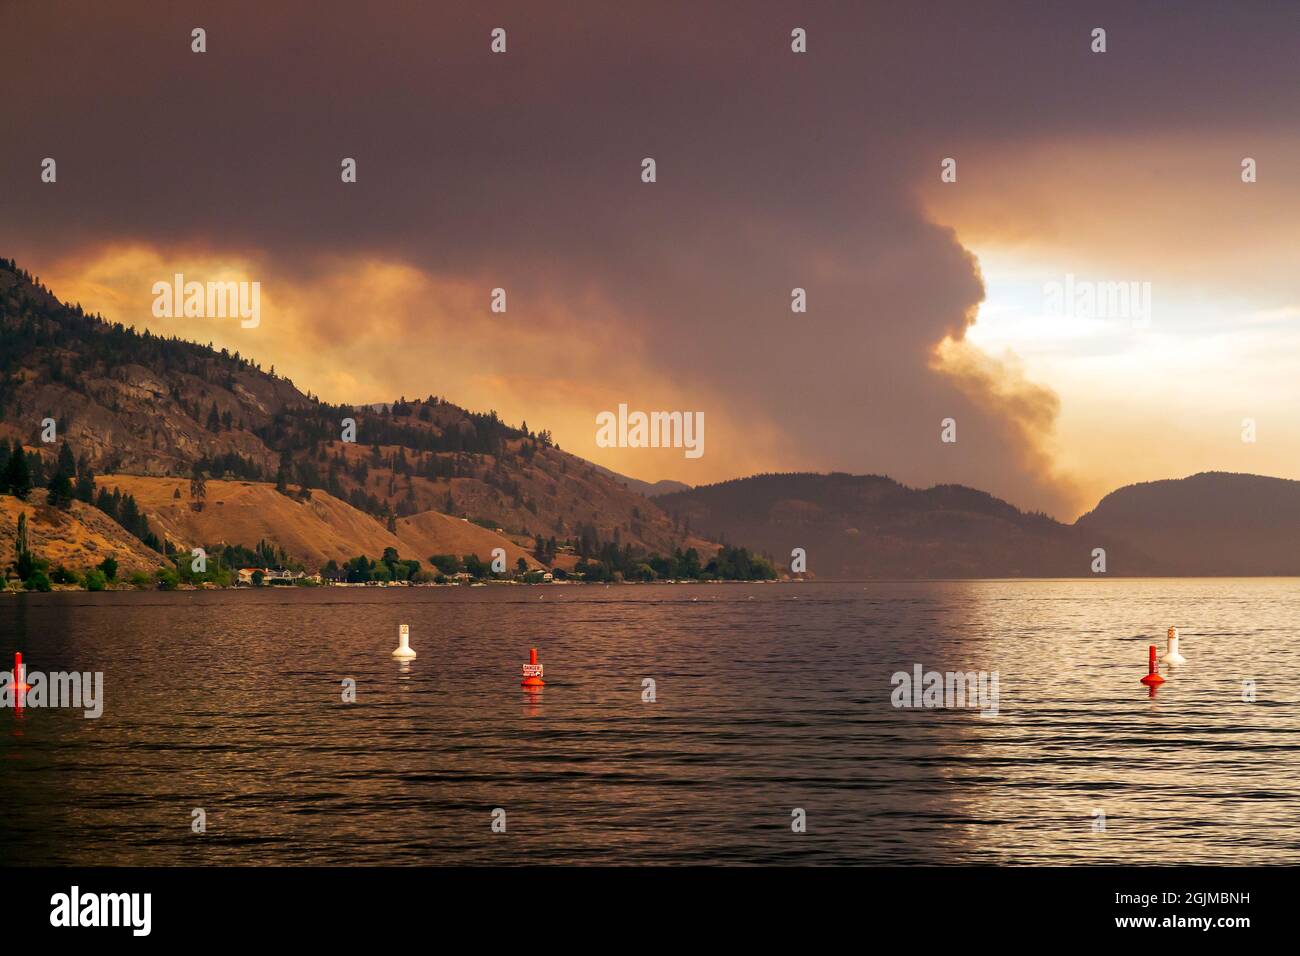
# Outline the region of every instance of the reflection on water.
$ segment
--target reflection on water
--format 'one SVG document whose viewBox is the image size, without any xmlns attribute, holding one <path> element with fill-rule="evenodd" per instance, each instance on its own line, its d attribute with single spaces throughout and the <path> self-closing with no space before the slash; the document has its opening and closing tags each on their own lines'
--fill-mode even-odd
<svg viewBox="0 0 1300 956">
<path fill-rule="evenodd" d="M 1300 856 L 1300 757 L 1295 687 L 1300 594 L 1291 580 L 1107 581 L 514 588 L 0 595 L 0 667 L 22 650 L 28 670 L 104 670 L 104 717 L 85 721 L 78 711 L 0 710 L 0 860 L 15 864 L 864 863 L 1295 863 Z M 890 676 L 920 664 L 927 670 L 999 671 L 999 712 L 893 709 Z M 1148 699 L 1145 655 L 1175 623 L 1188 664 L 1160 669 L 1167 682 Z M 531 693 L 518 685 L 531 646 L 546 666 L 546 689 Z M 416 661 L 391 659 L 398 623 L 409 623 Z M 791 832 L 792 809 L 807 811 L 807 833 Z M 206 810 L 207 833 L 190 832 L 193 809 Z M 491 831 L 494 807 L 507 810 L 507 832 Z M 641 701 L 645 677 L 656 680 L 656 702 Z M 356 703 L 342 702 L 346 678 L 356 680 Z M 1255 680 L 1257 700 L 1242 701 L 1245 679 Z"/>
</svg>

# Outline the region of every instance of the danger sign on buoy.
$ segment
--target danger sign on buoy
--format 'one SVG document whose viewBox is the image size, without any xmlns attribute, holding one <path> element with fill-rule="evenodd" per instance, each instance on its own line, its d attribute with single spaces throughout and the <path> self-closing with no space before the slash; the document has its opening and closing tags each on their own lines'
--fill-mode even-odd
<svg viewBox="0 0 1300 956">
<path fill-rule="evenodd" d="M 522 687 L 539 687 L 544 686 L 543 675 L 543 665 L 538 662 L 537 648 L 531 648 L 530 653 L 530 662 L 522 666 Z"/>
</svg>

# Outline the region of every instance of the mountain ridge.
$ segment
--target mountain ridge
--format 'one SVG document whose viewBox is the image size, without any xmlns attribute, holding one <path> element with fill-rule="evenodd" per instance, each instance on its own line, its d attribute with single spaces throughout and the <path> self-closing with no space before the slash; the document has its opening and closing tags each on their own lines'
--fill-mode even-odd
<svg viewBox="0 0 1300 956">
<path fill-rule="evenodd" d="M 804 547 L 810 572 L 825 577 L 869 578 L 999 577 L 1180 576 L 1300 576 L 1300 551 L 1293 544 L 1300 529 L 1300 480 L 1214 471 L 1124 486 L 1105 495 L 1094 508 L 1070 525 L 1036 512 L 1027 512 L 984 492 L 953 484 L 913 489 L 885 476 L 790 472 L 735 479 L 659 497 L 662 507 L 687 517 L 700 532 L 724 541 L 741 536 L 785 565 L 793 548 Z M 1104 550 L 1105 572 L 1097 572 L 1097 548 Z"/>
<path fill-rule="evenodd" d="M 1300 527 L 1300 481 L 1217 471 L 1128 485 L 1111 492 L 1071 525 L 1019 508 L 984 491 L 953 483 L 913 489 L 887 476 L 800 472 L 762 474 L 695 487 L 636 481 L 561 450 L 548 433 L 508 425 L 493 412 L 475 414 L 436 396 L 354 406 L 329 404 L 240 354 L 114 325 L 61 301 L 10 260 L 0 260 L 0 439 L 16 439 L 40 460 L 57 457 L 39 436 L 50 417 L 77 458 L 76 472 L 98 475 L 102 486 L 140 496 L 147 525 L 165 549 L 228 539 L 206 507 L 237 483 L 253 490 L 230 497 L 262 502 L 243 517 L 246 533 L 295 541 L 299 560 L 334 559 L 352 547 L 408 548 L 451 553 L 458 547 L 503 547 L 514 564 L 571 569 L 588 558 L 605 563 L 603 574 L 645 567 L 641 558 L 695 550 L 707 556 L 729 542 L 747 546 L 789 569 L 794 548 L 807 552 L 807 577 L 1082 577 L 1096 575 L 1101 550 L 1107 575 L 1300 574 L 1300 555 L 1291 543 Z M 210 497 L 184 494 L 189 477 L 210 478 Z M 146 562 L 154 552 L 146 548 L 126 559 Z"/>
<path fill-rule="evenodd" d="M 329 404 L 240 354 L 126 328 L 64 303 L 11 260 L 0 260 L 0 438 L 18 440 L 31 452 L 49 459 L 57 449 L 41 442 L 44 421 L 56 420 L 58 443 L 68 442 L 81 467 L 96 474 L 186 478 L 195 473 L 219 480 L 273 483 L 283 493 L 305 495 L 315 488 L 373 517 L 395 535 L 400 522 L 431 510 L 484 527 L 547 565 L 555 564 L 566 545 L 583 557 L 605 552 L 606 561 L 630 562 L 638 555 L 693 548 L 711 555 L 718 545 L 676 528 L 667 514 L 593 464 L 559 449 L 548 435 L 508 425 L 493 412 L 475 414 L 436 396 L 357 406 Z M 429 520 L 410 533 L 426 543 L 444 530 L 451 539 L 462 537 L 443 522 Z"/>
</svg>

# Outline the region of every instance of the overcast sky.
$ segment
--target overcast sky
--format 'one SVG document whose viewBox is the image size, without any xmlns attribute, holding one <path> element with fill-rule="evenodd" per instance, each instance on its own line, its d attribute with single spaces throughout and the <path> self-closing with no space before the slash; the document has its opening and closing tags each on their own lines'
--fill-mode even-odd
<svg viewBox="0 0 1300 956">
<path fill-rule="evenodd" d="M 609 3 L 75 2 L 3 3 L 4 122 L 0 145 L 0 248 L 68 298 L 113 319 L 239 350 L 331 401 L 360 403 L 432 394 L 553 432 L 564 448 L 636 477 L 713 481 L 770 469 L 885 473 L 911 484 L 966 483 L 1069 520 L 1115 485 L 1223 468 L 1300 478 L 1300 246 L 1299 7 L 1292 3 L 1089 3 Z M 226 319 L 154 319 L 150 286 L 180 271 L 189 279 L 244 278 L 262 283 L 262 324 L 253 330 Z M 596 447 L 595 415 L 618 407 L 703 411 L 706 454 Z M 1149 315 L 1096 316 L 1057 309 L 1046 289 L 1073 281 L 1150 283 Z M 342 158 L 357 159 L 358 183 L 340 182 Z M 790 312 L 792 288 L 807 289 L 808 313 Z M 507 30 L 507 53 L 489 51 L 491 28 Z M 507 290 L 507 313 L 489 311 L 492 288 Z M 57 159 L 57 183 L 39 181 L 44 157 Z M 807 29 L 807 54 L 790 51 L 793 28 Z M 207 30 L 207 53 L 191 53 L 192 28 Z M 957 443 L 940 442 L 942 419 L 957 420 Z M 957 159 L 957 182 L 940 182 L 940 162 Z M 657 160 L 657 183 L 641 182 L 642 158 Z M 1242 158 L 1256 159 L 1258 182 L 1242 183 Z M 1106 29 L 1106 53 L 1091 52 L 1095 27 Z M 1256 420 L 1257 442 L 1240 440 L 1245 417 Z"/>
</svg>

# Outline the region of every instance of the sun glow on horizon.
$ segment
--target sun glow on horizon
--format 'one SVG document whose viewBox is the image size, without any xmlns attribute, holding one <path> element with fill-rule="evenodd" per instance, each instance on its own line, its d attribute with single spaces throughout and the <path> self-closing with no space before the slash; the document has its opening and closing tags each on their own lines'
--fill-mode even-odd
<svg viewBox="0 0 1300 956">
<path fill-rule="evenodd" d="M 1113 275 L 1100 270 L 1069 272 L 1059 264 L 1066 257 L 1051 250 L 992 244 L 976 250 L 987 293 L 965 338 L 990 356 L 1015 356 L 1029 380 L 1052 389 L 1061 399 L 1055 443 L 1057 465 L 1083 488 L 1091 502 L 1124 483 L 1182 477 L 1208 470 L 1237 471 L 1300 479 L 1292 449 L 1300 439 L 1300 424 L 1293 412 L 1293 379 L 1277 358 L 1288 353 L 1300 362 L 1300 325 L 1295 308 L 1271 309 L 1227 292 L 1218 300 L 1176 282 Z M 1078 306 L 1090 282 L 1099 300 L 1103 283 L 1150 282 L 1149 314 L 1107 314 L 1093 302 L 1092 311 Z M 1256 422 L 1256 442 L 1241 440 L 1246 418 Z M 1060 304 L 1061 289 L 1075 290 L 1075 308 Z"/>
</svg>

